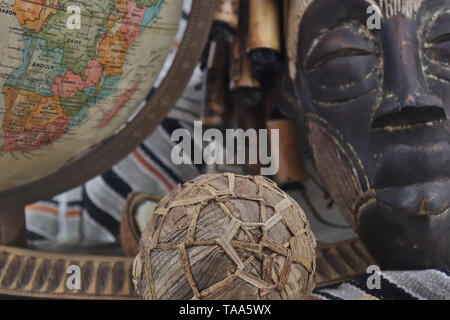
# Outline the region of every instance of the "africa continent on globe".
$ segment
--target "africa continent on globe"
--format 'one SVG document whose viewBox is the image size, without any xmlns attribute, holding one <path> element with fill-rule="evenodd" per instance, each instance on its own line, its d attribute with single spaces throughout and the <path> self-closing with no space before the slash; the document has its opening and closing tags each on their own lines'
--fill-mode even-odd
<svg viewBox="0 0 450 320">
<path fill-rule="evenodd" d="M 0 0 L 0 191 L 20 186 L 52 173 L 115 133 L 136 110 L 148 94 L 156 79 L 173 44 L 182 10 L 183 1 L 178 0 Z"/>
</svg>

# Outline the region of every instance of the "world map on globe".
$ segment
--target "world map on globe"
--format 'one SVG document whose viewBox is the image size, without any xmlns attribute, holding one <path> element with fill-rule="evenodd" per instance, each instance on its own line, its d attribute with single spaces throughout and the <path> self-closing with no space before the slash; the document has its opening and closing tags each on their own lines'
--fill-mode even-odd
<svg viewBox="0 0 450 320">
<path fill-rule="evenodd" d="M 182 11 L 183 0 L 0 0 L 0 191 L 20 186 L 56 171 L 115 133 L 136 110 L 148 94 L 155 82 L 174 41 Z"/>
</svg>

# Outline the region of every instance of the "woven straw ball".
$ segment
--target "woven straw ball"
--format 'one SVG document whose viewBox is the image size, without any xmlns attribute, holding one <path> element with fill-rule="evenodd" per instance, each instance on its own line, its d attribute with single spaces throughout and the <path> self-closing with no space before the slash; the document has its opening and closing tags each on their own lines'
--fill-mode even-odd
<svg viewBox="0 0 450 320">
<path fill-rule="evenodd" d="M 267 299 L 307 299 L 314 287 L 314 275 L 316 267 L 315 252 L 316 242 L 304 213 L 298 204 L 272 181 L 260 176 L 243 176 L 231 174 L 219 174 L 217 175 L 204 175 L 177 188 L 162 200 L 155 211 L 154 215 L 141 237 L 139 252 L 135 259 L 133 267 L 133 281 L 139 295 L 146 299 L 173 299 L 177 300 L 196 299 L 224 299 L 233 300 L 248 299 L 252 300 Z"/>
</svg>

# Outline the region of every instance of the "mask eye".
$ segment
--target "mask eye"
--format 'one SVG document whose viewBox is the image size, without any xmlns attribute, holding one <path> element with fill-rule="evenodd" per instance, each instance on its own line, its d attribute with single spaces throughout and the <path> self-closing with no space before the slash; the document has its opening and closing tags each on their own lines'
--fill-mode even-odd
<svg viewBox="0 0 450 320">
<path fill-rule="evenodd" d="M 428 44 L 433 45 L 438 45 L 442 43 L 449 42 L 450 42 L 450 33 L 445 33 L 432 40 L 428 42 Z"/>
<path fill-rule="evenodd" d="M 350 57 L 365 56 L 369 56 L 374 55 L 370 52 L 359 48 L 342 48 L 344 49 L 336 50 L 336 51 L 325 54 L 317 59 L 309 69 L 316 69 L 321 66 L 336 59 L 341 58 Z"/>
<path fill-rule="evenodd" d="M 333 29 L 318 37 L 312 48 L 308 52 L 303 65 L 303 73 L 307 78 L 315 97 L 320 100 L 327 99 L 340 100 L 346 97 L 353 98 L 367 91 L 373 87 L 376 76 L 375 70 L 377 66 L 378 57 L 377 52 L 379 51 L 374 37 L 366 30 L 361 26 L 356 26 L 352 24 L 346 24 L 337 28 Z"/>
<path fill-rule="evenodd" d="M 446 67 L 450 67 L 450 40 L 445 41 L 436 43 L 432 43 L 428 46 L 426 48 L 426 53 L 429 59 L 436 63 L 443 63 Z M 450 38 L 450 33 L 449 36 Z"/>
<path fill-rule="evenodd" d="M 325 65 L 330 62 L 336 59 L 350 57 L 369 56 L 375 54 L 375 47 L 373 42 L 369 41 L 361 31 L 352 26 L 344 26 L 332 30 L 320 38 L 320 39 L 310 52 L 306 59 L 305 66 L 305 71 L 310 72 Z"/>
<path fill-rule="evenodd" d="M 425 38 L 425 54 L 432 62 L 437 63 L 444 64 L 448 69 L 450 66 L 450 13 L 448 12 L 443 14 L 433 21 L 433 23 L 429 29 L 428 33 Z"/>
</svg>

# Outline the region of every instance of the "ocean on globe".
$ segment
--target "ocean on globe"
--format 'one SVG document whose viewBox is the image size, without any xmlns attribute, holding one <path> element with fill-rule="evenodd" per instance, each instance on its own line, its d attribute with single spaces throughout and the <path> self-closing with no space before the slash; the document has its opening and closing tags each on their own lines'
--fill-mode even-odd
<svg viewBox="0 0 450 320">
<path fill-rule="evenodd" d="M 81 156 L 96 145 L 114 134 L 136 110 L 148 94 L 159 74 L 174 41 L 182 11 L 182 0 L 0 0 L 0 191 L 19 187 L 57 171 L 70 161 Z"/>
</svg>

